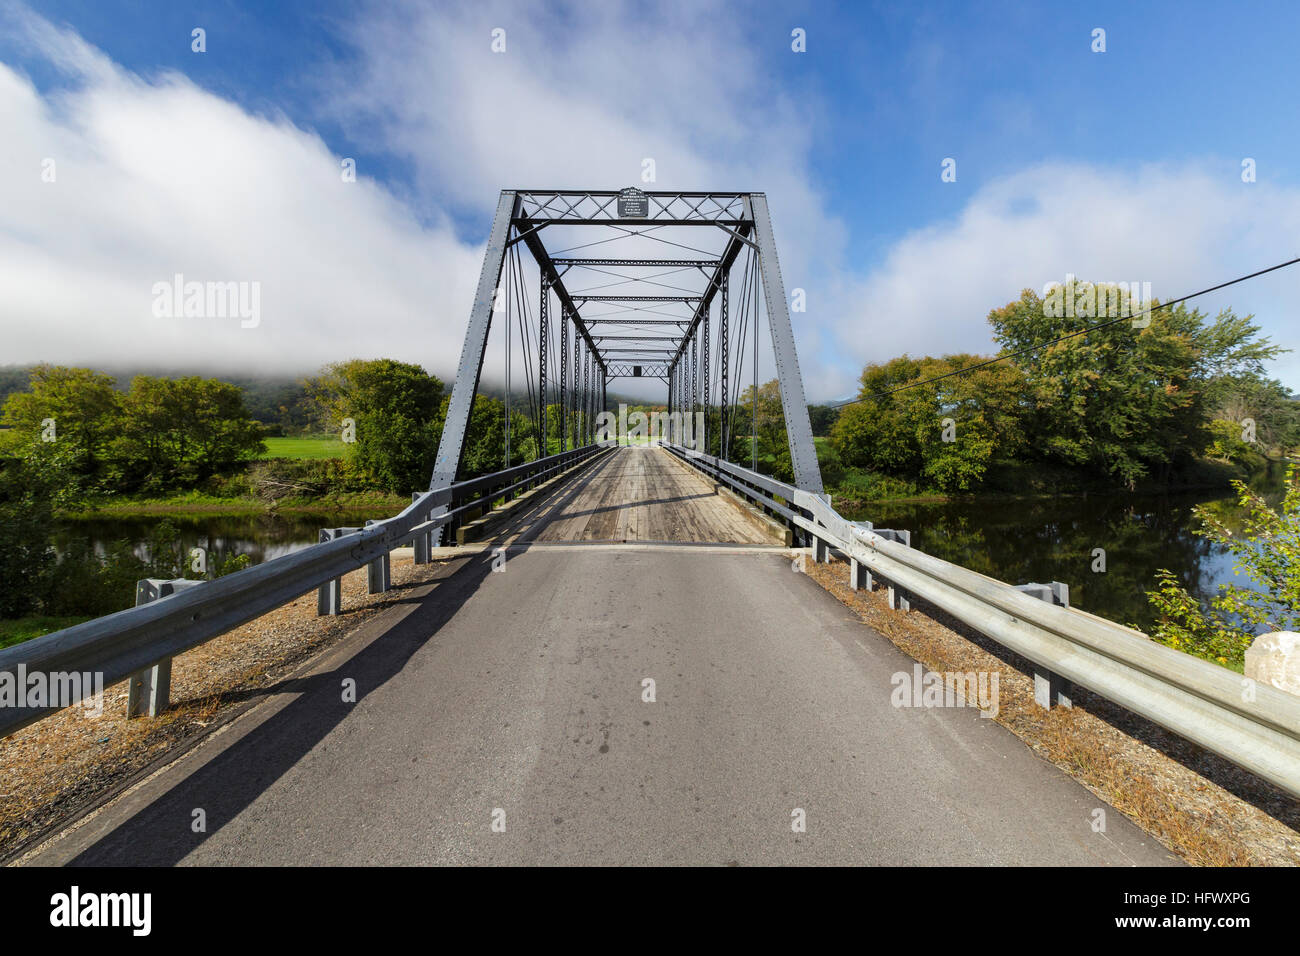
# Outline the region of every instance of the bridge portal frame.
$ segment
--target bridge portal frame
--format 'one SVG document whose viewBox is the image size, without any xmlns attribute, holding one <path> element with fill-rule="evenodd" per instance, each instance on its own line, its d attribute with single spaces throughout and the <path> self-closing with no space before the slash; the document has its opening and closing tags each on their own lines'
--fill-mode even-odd
<svg viewBox="0 0 1300 956">
<path fill-rule="evenodd" d="M 573 322 L 576 347 L 584 342 L 600 384 L 601 411 L 606 409 L 608 381 L 625 376 L 656 377 L 669 385 L 669 403 L 680 406 L 685 395 L 675 399 L 672 388 L 689 381 L 691 365 L 697 361 L 701 326 L 707 343 L 710 308 L 717 293 L 722 290 L 722 333 L 726 330 L 726 292 L 730 268 L 746 247 L 754 251 L 759 266 L 796 487 L 819 495 L 823 489 L 780 266 L 765 192 L 645 191 L 646 215 L 622 218 L 616 214 L 620 190 L 521 190 L 502 190 L 489 236 L 455 381 L 429 487 L 433 491 L 453 485 L 462 462 L 469 419 L 481 375 L 494 308 L 508 249 L 522 242 L 538 265 L 543 289 L 558 296 L 561 323 Z M 729 234 L 724 251 L 717 259 L 591 259 L 590 263 L 633 266 L 686 265 L 699 269 L 709 280 L 703 293 L 697 296 L 619 296 L 571 295 L 562 278 L 572 266 L 587 264 L 589 260 L 550 256 L 540 236 L 549 226 L 600 225 L 624 228 L 646 224 L 714 227 Z M 622 355 L 611 361 L 582 316 L 581 308 L 586 302 L 614 301 L 677 302 L 692 307 L 692 315 L 672 324 L 677 325 L 676 348 L 645 353 L 645 361 L 637 362 Z M 723 337 L 719 343 L 724 377 L 729 344 Z M 699 401 L 698 388 L 692 384 L 690 405 Z M 562 364 L 568 356 L 562 345 Z M 546 396 L 540 396 L 544 414 Z"/>
</svg>

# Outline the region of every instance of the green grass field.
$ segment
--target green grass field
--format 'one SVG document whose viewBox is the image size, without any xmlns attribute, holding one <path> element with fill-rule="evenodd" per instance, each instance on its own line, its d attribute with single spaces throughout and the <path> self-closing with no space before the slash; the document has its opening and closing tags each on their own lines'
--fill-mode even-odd
<svg viewBox="0 0 1300 956">
<path fill-rule="evenodd" d="M 313 437 L 271 437 L 264 439 L 268 450 L 261 458 L 317 459 L 338 458 L 344 457 L 346 453 L 343 443 L 337 436 L 315 436 Z"/>
<path fill-rule="evenodd" d="M 54 631 L 77 624 L 89 619 L 81 616 L 65 617 L 35 615 L 21 618 L 8 620 L 0 620 L 0 648 L 8 647 Z"/>
</svg>

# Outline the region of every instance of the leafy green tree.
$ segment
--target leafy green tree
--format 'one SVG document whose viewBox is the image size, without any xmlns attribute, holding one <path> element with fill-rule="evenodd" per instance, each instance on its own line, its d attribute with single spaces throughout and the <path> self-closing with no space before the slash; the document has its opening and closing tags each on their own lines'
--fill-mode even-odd
<svg viewBox="0 0 1300 956">
<path fill-rule="evenodd" d="M 1161 643 L 1222 664 L 1240 666 L 1255 635 L 1265 631 L 1300 631 L 1300 477 L 1294 467 L 1288 470 L 1286 490 L 1279 513 L 1240 481 L 1234 483 L 1244 515 L 1242 531 L 1234 533 L 1222 519 L 1203 506 L 1194 509 L 1203 526 L 1195 532 L 1221 546 L 1235 559 L 1237 568 L 1255 583 L 1253 588 L 1225 584 L 1206 610 L 1182 587 L 1176 575 L 1164 568 L 1157 574 L 1158 588 L 1146 594 L 1159 619 L 1151 637 Z"/>
<path fill-rule="evenodd" d="M 1264 362 L 1285 351 L 1261 337 L 1250 316 L 1238 317 L 1226 309 L 1208 324 L 1205 316 L 1182 305 L 1150 313 L 1148 326 L 1136 328 L 1129 318 L 1056 342 L 1052 341 L 1100 323 L 1096 317 L 1056 316 L 1033 290 L 1025 290 L 1018 300 L 988 314 L 995 336 L 1006 354 L 1035 349 L 1011 360 L 1026 373 L 1031 410 L 1029 429 L 1043 457 L 1078 466 L 1131 487 L 1148 474 L 1167 479 L 1173 467 L 1186 464 L 1207 446 L 1207 401 L 1226 380 L 1261 376 Z"/>
<path fill-rule="evenodd" d="M 740 396 L 738 404 L 731 409 L 730 460 L 749 468 L 755 456 L 755 433 L 757 444 L 758 471 L 788 483 L 794 479 L 778 379 L 772 379 L 755 389 L 752 385 L 745 388 Z M 757 408 L 757 430 L 753 428 Z"/>
<path fill-rule="evenodd" d="M 1215 380 L 1210 391 L 1216 422 L 1231 423 L 1239 435 L 1246 420 L 1254 423 L 1255 439 L 1254 451 L 1264 456 L 1279 457 L 1300 447 L 1300 402 L 1293 398 L 1280 381 L 1251 376 L 1241 376 Z"/>
<path fill-rule="evenodd" d="M 810 422 L 813 435 L 819 437 L 825 437 L 830 434 L 830 430 L 840 415 L 840 408 L 824 405 L 809 405 Z"/>
<path fill-rule="evenodd" d="M 427 487 L 433 469 L 443 424 L 443 382 L 419 366 L 387 359 L 355 360 L 328 365 L 320 376 L 308 382 L 309 389 L 333 428 L 342 428 L 345 419 L 352 419 L 355 425 L 355 441 L 351 448 L 356 463 L 374 484 L 400 494 Z"/>
<path fill-rule="evenodd" d="M 33 468 L 23 461 L 10 459 L 0 469 L 0 618 L 16 618 L 35 612 L 47 590 L 47 579 L 55 561 L 55 553 L 48 540 L 53 518 L 53 494 L 48 479 L 49 473 Z"/>
<path fill-rule="evenodd" d="M 123 401 L 122 430 L 112 447 L 112 456 L 126 486 L 165 487 L 205 480 L 265 451 L 260 428 L 245 409 L 241 390 L 233 384 L 193 376 L 171 379 L 137 375 Z"/>
<path fill-rule="evenodd" d="M 1014 456 L 1026 443 L 1022 425 L 1024 376 L 1015 366 L 999 363 L 963 372 L 987 359 L 969 355 L 952 355 L 941 358 L 913 359 L 907 356 L 864 369 L 859 402 L 846 407 L 832 429 L 831 443 L 847 466 L 877 471 L 896 478 L 924 482 L 946 491 L 967 491 L 979 485 L 993 460 Z"/>
<path fill-rule="evenodd" d="M 462 468 L 463 476 L 468 478 L 501 470 L 504 466 L 504 402 L 481 394 L 475 397 L 467 430 Z M 518 434 L 519 425 L 512 414 L 512 432 Z M 446 412 L 446 402 L 444 402 L 443 417 Z M 512 448 L 517 446 L 512 441 Z"/>
<path fill-rule="evenodd" d="M 100 474 L 107 445 L 116 437 L 121 423 L 121 394 L 114 389 L 114 378 L 88 369 L 41 364 L 30 371 L 29 390 L 8 395 L 3 405 L 3 422 L 20 432 L 22 446 L 30 450 L 36 445 L 58 443 L 65 453 L 71 472 L 89 483 Z M 44 423 L 51 418 L 54 424 L 53 442 L 43 441 Z"/>
</svg>

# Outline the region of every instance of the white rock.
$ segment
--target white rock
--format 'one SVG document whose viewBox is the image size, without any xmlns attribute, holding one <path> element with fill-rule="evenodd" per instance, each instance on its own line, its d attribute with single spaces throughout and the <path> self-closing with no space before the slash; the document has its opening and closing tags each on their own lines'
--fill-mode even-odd
<svg viewBox="0 0 1300 956">
<path fill-rule="evenodd" d="M 1300 695 L 1300 634 L 1293 632 L 1277 632 L 1257 637 L 1245 653 L 1245 676 L 1296 695 Z"/>
</svg>

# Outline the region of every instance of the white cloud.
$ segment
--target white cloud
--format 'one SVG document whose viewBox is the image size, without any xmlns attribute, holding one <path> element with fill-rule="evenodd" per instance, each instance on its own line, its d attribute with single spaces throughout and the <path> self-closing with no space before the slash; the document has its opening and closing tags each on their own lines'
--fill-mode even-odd
<svg viewBox="0 0 1300 956">
<path fill-rule="evenodd" d="M 1136 169 L 1099 169 L 1082 165 L 1048 163 L 992 183 L 979 190 L 955 221 L 935 224 L 912 233 L 895 244 L 882 264 L 856 283 L 851 298 L 863 304 L 835 327 L 842 352 L 871 362 L 907 353 L 993 352 L 986 318 L 989 311 L 1015 299 L 1024 287 L 1038 290 L 1070 273 L 1091 281 L 1151 281 L 1154 296 L 1166 301 L 1299 255 L 1294 236 L 1300 233 L 1300 191 L 1242 182 L 1231 175 L 1231 164 L 1204 162 L 1175 167 L 1149 166 Z M 1279 344 L 1300 348 L 1300 323 L 1296 294 L 1299 266 L 1194 300 L 1189 305 L 1211 314 L 1230 306 L 1238 314 L 1254 312 L 1265 333 Z M 1275 362 L 1273 372 L 1300 391 L 1300 361 L 1292 354 Z"/>
<path fill-rule="evenodd" d="M 760 189 L 769 195 L 787 290 L 806 288 L 809 311 L 793 318 L 809 398 L 821 400 L 850 393 L 863 363 L 897 355 L 992 350 L 985 318 L 990 309 L 1070 272 L 1097 280 L 1151 281 L 1156 295 L 1167 298 L 1289 257 L 1300 220 L 1300 194 L 1261 183 L 1241 184 L 1228 164 L 1102 169 L 1071 163 L 1037 166 L 980 188 L 957 218 L 913 231 L 869 271 L 847 259 L 847 226 L 830 212 L 812 170 L 812 132 L 823 124 L 823 103 L 792 100 L 762 71 L 761 45 L 787 42 L 774 22 L 757 23 L 715 4 L 571 5 L 540 10 L 488 4 L 435 8 L 415 3 L 364 7 L 344 32 L 358 58 L 320 71 L 321 111 L 340 121 L 349 141 L 411 163 L 414 190 L 339 179 L 339 155 L 286 117 L 260 118 L 174 74 L 143 78 L 123 70 L 74 35 L 24 13 L 16 26 L 32 50 L 77 80 L 68 89 L 42 94 L 20 73 L 0 64 L 0 109 L 7 121 L 0 148 L 1 363 L 40 359 L 300 370 L 352 355 L 386 355 L 454 373 L 486 236 L 456 234 L 448 216 L 485 221 L 502 187 L 614 187 L 638 182 L 643 157 L 656 160 L 657 188 Z M 258 329 L 241 329 L 237 320 L 154 319 L 152 285 L 179 272 L 190 279 L 261 281 L 263 319 Z M 1205 298 L 1201 307 L 1257 311 L 1267 333 L 1286 345 L 1297 339 L 1292 274 L 1282 273 Z M 1291 355 L 1274 368 L 1293 388 L 1300 388 L 1300 358 Z M 500 379 L 499 328 L 484 371 L 485 381 Z M 57 183 L 39 181 L 44 157 L 57 160 Z M 507 53 L 491 53 L 491 30 L 507 30 Z M 585 241 L 572 230 L 547 240 L 552 247 Z M 774 368 L 764 346 L 763 377 Z"/>
<path fill-rule="evenodd" d="M 20 11 L 15 21 L 31 47 L 68 76 L 71 85 L 44 96 L 21 74 L 0 63 L 0 110 L 7 130 L 0 142 L 0 277 L 4 364 L 35 361 L 299 371 L 353 355 L 388 355 L 446 368 L 460 348 L 446 348 L 464 321 L 479 258 L 476 248 L 459 243 L 445 222 L 424 228 L 388 191 L 365 178 L 343 183 L 339 156 L 285 118 L 261 119 L 171 73 L 147 80 L 116 67 L 74 35 Z M 152 286 L 178 273 L 188 280 L 261 282 L 261 323 L 256 329 L 241 329 L 238 318 L 154 318 Z M 55 162 L 55 182 L 42 182 L 42 162 Z"/>
</svg>

